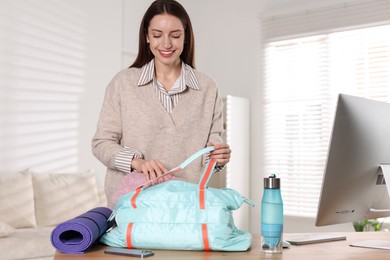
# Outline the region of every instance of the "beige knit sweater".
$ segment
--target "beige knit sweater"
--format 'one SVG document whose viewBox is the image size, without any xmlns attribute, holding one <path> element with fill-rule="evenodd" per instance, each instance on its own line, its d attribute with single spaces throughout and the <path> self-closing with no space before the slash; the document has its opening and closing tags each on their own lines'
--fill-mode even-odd
<svg viewBox="0 0 390 260">
<path fill-rule="evenodd" d="M 92 152 L 107 168 L 105 183 L 105 190 L 110 208 L 114 208 L 111 199 L 124 174 L 115 168 L 115 160 L 118 153 L 126 146 L 136 149 L 144 155 L 144 159 L 156 159 L 161 161 L 168 170 L 177 166 L 192 154 L 205 147 L 208 141 L 215 143 L 222 143 L 223 121 L 223 104 L 214 81 L 201 72 L 194 70 L 201 87 L 200 91 L 189 88 L 182 95 L 177 105 L 170 115 L 160 102 L 151 82 L 144 86 L 136 86 L 142 70 L 137 68 L 130 68 L 119 72 L 108 85 L 99 119 L 96 133 L 92 141 Z M 198 183 L 203 167 L 203 158 L 194 162 L 183 171 L 175 175 L 188 181 Z"/>
</svg>

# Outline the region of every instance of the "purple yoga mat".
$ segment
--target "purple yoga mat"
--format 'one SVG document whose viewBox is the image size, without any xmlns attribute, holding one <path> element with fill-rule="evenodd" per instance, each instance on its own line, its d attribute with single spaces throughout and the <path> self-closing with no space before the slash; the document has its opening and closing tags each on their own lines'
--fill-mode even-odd
<svg viewBox="0 0 390 260">
<path fill-rule="evenodd" d="M 51 235 L 51 241 L 53 246 L 60 252 L 68 254 L 81 254 L 86 252 L 100 237 L 110 226 L 107 220 L 110 216 L 112 212 L 109 208 L 101 207 L 97 207 L 86 212 L 86 213 L 64 222 L 55 227 Z"/>
</svg>

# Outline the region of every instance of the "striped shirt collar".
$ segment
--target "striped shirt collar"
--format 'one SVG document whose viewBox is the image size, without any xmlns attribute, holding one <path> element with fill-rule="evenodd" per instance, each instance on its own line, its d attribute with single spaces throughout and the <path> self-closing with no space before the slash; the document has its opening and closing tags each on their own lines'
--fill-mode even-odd
<svg viewBox="0 0 390 260">
<path fill-rule="evenodd" d="M 182 63 L 181 78 L 181 85 L 180 89 L 184 90 L 186 86 L 187 86 L 195 90 L 201 90 L 201 87 L 197 79 L 193 69 L 188 65 L 183 62 Z M 139 80 L 137 84 L 139 86 L 143 86 L 154 80 L 155 75 L 154 68 L 154 59 L 151 60 L 151 61 L 143 66 L 141 70 L 141 74 Z"/>
</svg>

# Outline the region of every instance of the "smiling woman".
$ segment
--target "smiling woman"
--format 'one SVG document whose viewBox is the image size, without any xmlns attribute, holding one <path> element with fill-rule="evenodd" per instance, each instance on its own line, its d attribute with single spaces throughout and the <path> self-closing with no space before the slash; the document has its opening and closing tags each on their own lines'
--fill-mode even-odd
<svg viewBox="0 0 390 260">
<path fill-rule="evenodd" d="M 222 140 L 223 126 L 223 103 L 216 85 L 211 78 L 195 69 L 194 64 L 194 38 L 190 18 L 182 5 L 173 0 L 156 0 L 147 10 L 141 22 L 139 33 L 139 51 L 136 59 L 130 67 L 118 73 L 107 87 L 96 133 L 92 142 L 94 155 L 107 167 L 105 187 L 110 208 L 114 207 L 112 197 L 125 175 L 135 171 L 144 174 L 147 180 L 157 178 L 170 169 L 179 164 L 196 151 L 212 145 L 215 149 L 205 158 L 200 158 L 186 170 L 174 175 L 190 182 L 198 183 L 205 161 L 211 158 L 216 160 L 218 172 L 229 162 L 231 150 Z"/>
</svg>

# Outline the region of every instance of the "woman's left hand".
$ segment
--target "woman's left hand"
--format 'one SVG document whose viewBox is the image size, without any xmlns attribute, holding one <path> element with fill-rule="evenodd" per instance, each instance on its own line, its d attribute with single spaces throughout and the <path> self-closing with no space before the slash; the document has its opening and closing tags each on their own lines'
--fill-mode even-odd
<svg viewBox="0 0 390 260">
<path fill-rule="evenodd" d="M 207 146 L 214 146 L 215 149 L 211 152 L 209 157 L 214 159 L 217 163 L 217 165 L 222 167 L 227 164 L 230 160 L 231 154 L 231 149 L 230 149 L 228 144 L 223 143 L 214 145 L 213 143 L 209 142 L 208 141 Z"/>
</svg>

